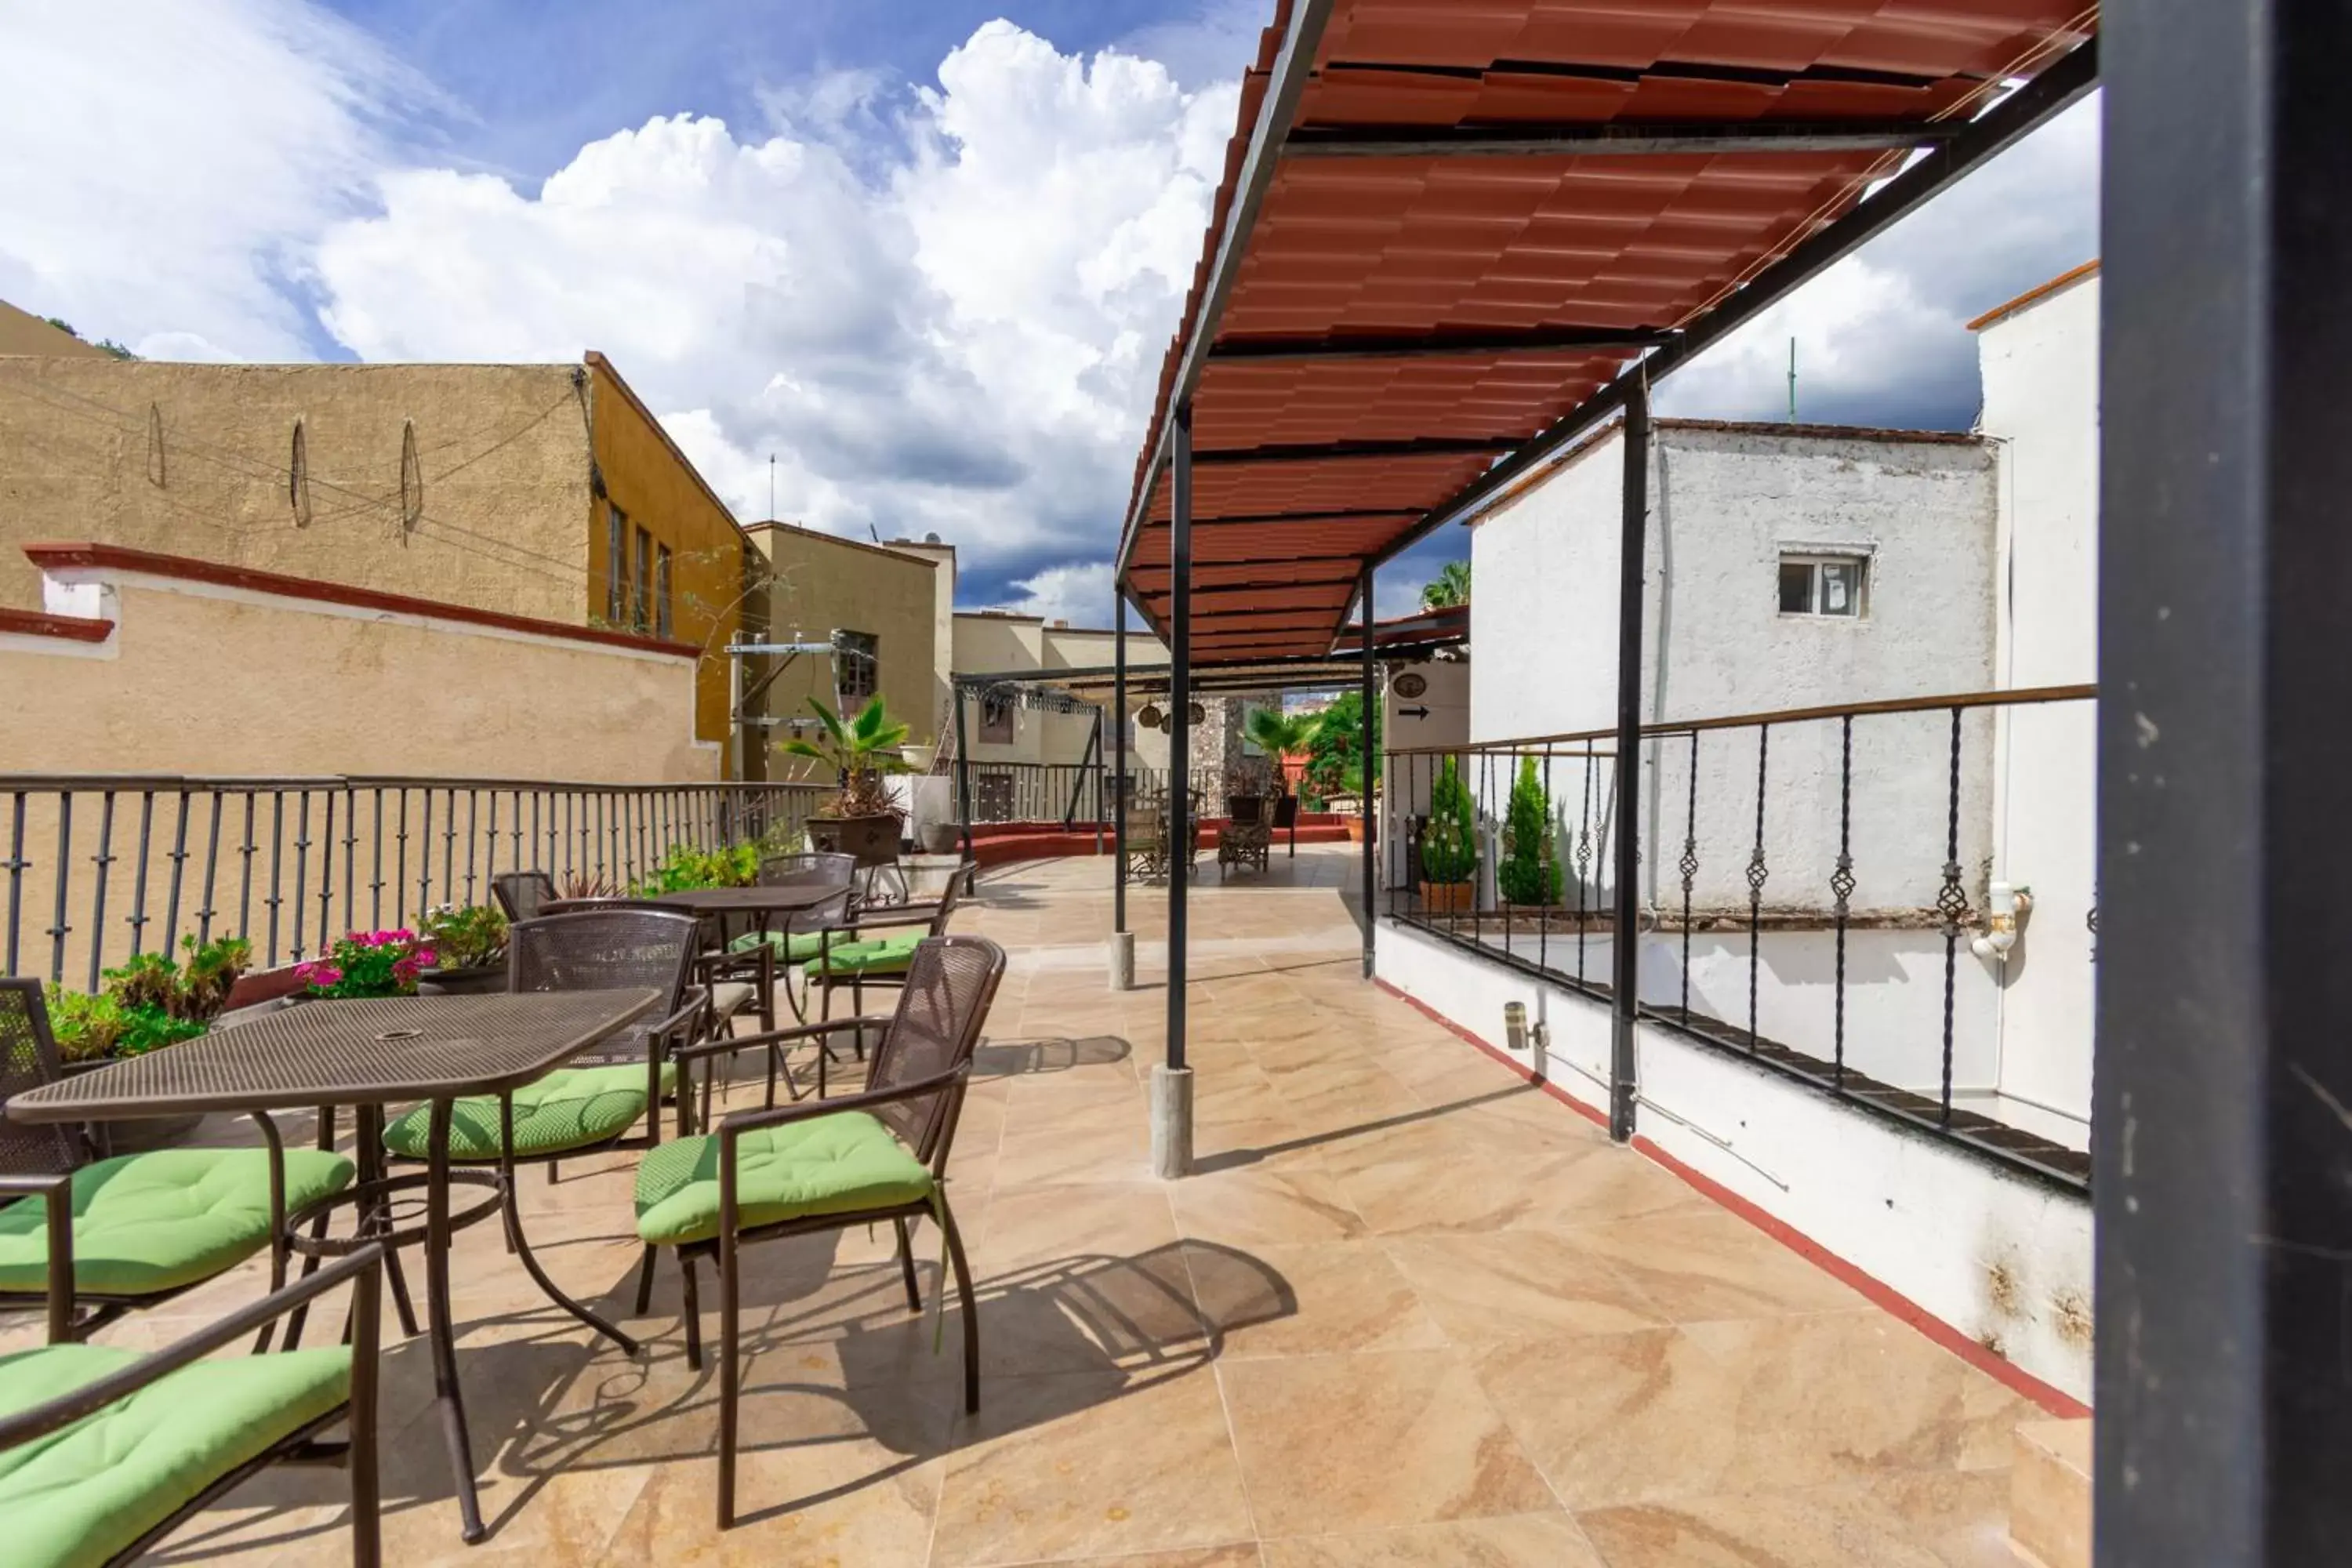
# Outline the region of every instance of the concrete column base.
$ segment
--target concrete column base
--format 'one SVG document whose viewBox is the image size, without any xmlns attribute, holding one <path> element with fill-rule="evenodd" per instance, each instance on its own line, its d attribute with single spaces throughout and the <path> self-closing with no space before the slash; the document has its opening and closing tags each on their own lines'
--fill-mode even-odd
<svg viewBox="0 0 2352 1568">
<path fill-rule="evenodd" d="M 1162 1063 L 1152 1068 L 1150 1088 L 1150 1109 L 1154 1173 L 1161 1179 L 1179 1179 L 1188 1174 L 1192 1167 L 1193 1146 L 1193 1070 L 1188 1068 L 1172 1068 Z"/>
<path fill-rule="evenodd" d="M 1135 958 L 1135 941 L 1133 932 L 1113 932 L 1108 939 L 1108 986 L 1112 992 L 1131 991 L 1134 987 Z"/>
</svg>

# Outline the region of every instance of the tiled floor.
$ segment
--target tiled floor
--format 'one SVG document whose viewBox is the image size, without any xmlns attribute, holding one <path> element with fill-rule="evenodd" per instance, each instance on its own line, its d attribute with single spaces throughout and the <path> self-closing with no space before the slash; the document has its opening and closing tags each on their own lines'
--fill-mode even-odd
<svg viewBox="0 0 2352 1568">
<path fill-rule="evenodd" d="M 751 1340 L 739 1529 L 712 1529 L 714 1387 L 683 1365 L 676 1272 L 665 1271 L 640 1363 L 598 1349 L 535 1298 L 487 1226 L 463 1237 L 457 1308 L 490 1542 L 461 1547 L 420 1342 L 388 1352 L 387 1559 L 394 1563 L 938 1565 L 1087 1563 L 1133 1568 L 2002 1568 L 2010 1431 L 2030 1406 L 1360 978 L 1358 931 L 1337 891 L 1356 875 L 1353 854 L 1334 847 L 1223 889 L 1206 867 L 1196 896 L 1191 1017 L 1202 1173 L 1171 1185 L 1148 1177 L 1144 1071 L 1162 1049 L 1165 990 L 1106 991 L 1107 861 L 997 868 L 962 925 L 1014 951 L 955 1152 L 951 1194 L 981 1278 L 984 1396 L 978 1418 L 960 1413 L 956 1322 L 907 1312 L 887 1236 L 797 1239 L 748 1253 L 746 1327 Z M 625 1314 L 635 1266 L 625 1157 L 527 1178 L 530 1227 L 558 1279 Z M 168 1547 L 173 1562 L 317 1564 L 342 1555 L 339 1474 L 281 1471 L 249 1484 Z M 156 1342 L 255 1290 L 248 1275 L 110 1331 L 115 1343 Z M 1153 983 L 1163 890 L 1132 894 Z M 936 1235 L 918 1238 L 927 1301 L 939 1282 Z"/>
</svg>

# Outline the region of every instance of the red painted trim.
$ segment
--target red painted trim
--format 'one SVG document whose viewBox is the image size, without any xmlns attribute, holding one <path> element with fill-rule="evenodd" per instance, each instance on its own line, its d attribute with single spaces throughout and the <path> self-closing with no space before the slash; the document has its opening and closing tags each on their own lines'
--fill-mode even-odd
<svg viewBox="0 0 2352 1568">
<path fill-rule="evenodd" d="M 115 622 L 106 619 L 59 616 L 0 607 L 0 633 L 44 637 L 90 643 L 103 643 L 113 633 Z"/>
<path fill-rule="evenodd" d="M 1606 1112 L 1573 1096 L 1553 1081 L 1544 1078 L 1430 1005 L 1376 976 L 1373 983 L 1380 989 L 1397 998 L 1502 1065 L 1517 1076 L 1605 1130 L 1609 1124 Z"/>
<path fill-rule="evenodd" d="M 101 543 L 43 542 L 23 546 L 25 555 L 41 569 L 97 568 L 140 573 L 280 596 L 499 628 L 532 635 L 698 659 L 701 651 L 692 645 L 514 615 L 348 585 Z"/>
<path fill-rule="evenodd" d="M 1837 1256 L 1753 1203 L 1679 1161 L 1644 1136 L 1635 1136 L 1633 1147 L 1701 1193 L 1859 1292 L 1884 1310 L 2059 1418 L 2080 1418 L 2092 1415 L 2091 1407 L 2035 1377 L 1849 1262 Z"/>
<path fill-rule="evenodd" d="M 2091 1407 L 2037 1378 L 1737 1193 L 1688 1166 L 1646 1137 L 1635 1135 L 1630 1147 L 1691 1185 L 1696 1191 L 1852 1288 L 1883 1310 L 2056 1417 L 2073 1419 L 2091 1415 Z M 1378 977 L 1374 985 L 1403 1002 L 1604 1129 L 1608 1123 L 1604 1112 L 1574 1098 L 1431 1006 Z"/>
</svg>

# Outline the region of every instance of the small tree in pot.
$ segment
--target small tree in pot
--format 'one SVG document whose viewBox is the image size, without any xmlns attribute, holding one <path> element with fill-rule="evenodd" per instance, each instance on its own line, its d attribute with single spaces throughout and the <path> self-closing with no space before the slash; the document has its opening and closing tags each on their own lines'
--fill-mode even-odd
<svg viewBox="0 0 2352 1568">
<path fill-rule="evenodd" d="M 808 700 L 823 729 L 817 741 L 797 738 L 782 742 L 782 752 L 816 761 L 832 770 L 841 784 L 831 815 L 810 817 L 808 826 L 811 847 L 819 851 L 854 854 L 862 867 L 895 862 L 905 814 L 890 795 L 885 775 L 906 770 L 896 752 L 908 733 L 908 725 L 888 719 L 882 699 L 877 695 L 848 722 L 819 699 Z"/>
<path fill-rule="evenodd" d="M 1523 756 L 1507 804 L 1504 830 L 1503 857 L 1496 868 L 1497 887 L 1504 900 L 1517 905 L 1549 907 L 1559 902 L 1562 880 L 1551 831 L 1549 798 L 1539 779 L 1535 758 Z"/>
<path fill-rule="evenodd" d="M 506 989 L 505 951 L 508 940 L 508 921 L 497 908 L 486 905 L 460 906 L 447 904 L 431 910 L 421 922 L 419 936 L 431 946 L 435 965 L 417 971 L 416 983 L 420 995 L 500 994 Z"/>
<path fill-rule="evenodd" d="M 1475 808 L 1467 787 L 1462 783 L 1455 758 L 1443 758 L 1431 790 L 1431 815 L 1420 842 L 1421 881 L 1419 889 L 1425 911 L 1457 913 L 1474 908 L 1479 856 Z"/>
</svg>

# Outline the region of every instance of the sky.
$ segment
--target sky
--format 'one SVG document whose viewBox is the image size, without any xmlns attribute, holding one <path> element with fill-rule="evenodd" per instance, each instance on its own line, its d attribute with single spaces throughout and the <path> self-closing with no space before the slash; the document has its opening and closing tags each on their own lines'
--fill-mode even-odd
<svg viewBox="0 0 2352 1568">
<path fill-rule="evenodd" d="M 855 538 L 940 535 L 960 546 L 962 602 L 1104 625 L 1111 607 L 1109 563 L 1160 363 L 1193 268 L 1245 65 L 1271 0 L 8 0 L 0 28 L 0 298 L 156 359 L 570 361 L 604 350 L 741 519 L 776 515 Z M 1969 318 L 2095 254 L 2098 132 L 2095 102 L 2077 109 L 1708 354 L 1661 388 L 1664 415 L 1784 417 L 1789 340 L 1797 340 L 1801 417 L 1894 426 L 1966 428 L 1979 400 Z M 1460 529 L 1430 539 L 1381 575 L 1379 613 L 1403 614 L 1441 563 L 1468 553 Z"/>
</svg>

